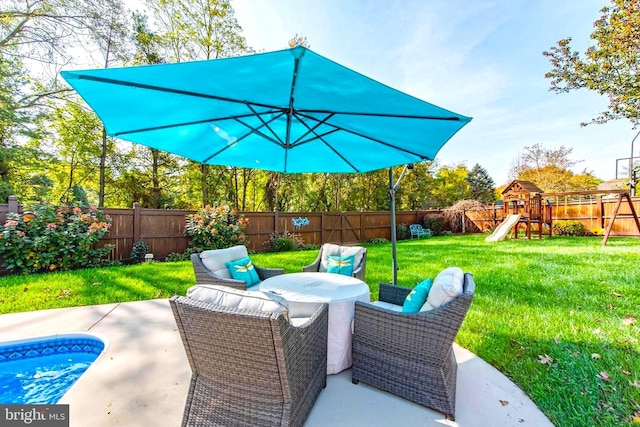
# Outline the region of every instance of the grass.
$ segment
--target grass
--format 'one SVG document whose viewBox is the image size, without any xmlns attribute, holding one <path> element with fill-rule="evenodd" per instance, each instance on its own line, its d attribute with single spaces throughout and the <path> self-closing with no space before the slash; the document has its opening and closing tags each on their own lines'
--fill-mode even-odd
<svg viewBox="0 0 640 427">
<path fill-rule="evenodd" d="M 512 240 L 491 244 L 485 243 L 483 235 L 441 237 L 400 242 L 398 246 L 398 283 L 411 286 L 427 277 L 433 277 L 443 268 L 454 265 L 473 273 L 477 284 L 476 296 L 456 341 L 494 366 L 518 384 L 557 426 L 609 426 L 630 425 L 640 410 L 640 329 L 636 319 L 640 313 L 640 240 L 636 238 L 612 238 L 606 247 L 600 246 L 601 238 L 556 237 L 539 240 Z M 184 293 L 195 281 L 190 262 L 145 264 L 39 275 L 0 278 L 0 313 L 4 313 L 165 297 Z M 372 299 L 377 299 L 378 282 L 389 282 L 391 275 L 391 250 L 389 244 L 368 245 L 366 280 L 371 287 Z M 266 267 L 284 266 L 287 272 L 294 272 L 315 259 L 317 250 L 253 255 L 254 263 Z"/>
</svg>

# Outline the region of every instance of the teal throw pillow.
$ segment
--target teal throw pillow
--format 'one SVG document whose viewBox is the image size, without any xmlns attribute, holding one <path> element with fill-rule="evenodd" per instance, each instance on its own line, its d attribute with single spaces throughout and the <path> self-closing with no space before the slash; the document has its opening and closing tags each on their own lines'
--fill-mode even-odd
<svg viewBox="0 0 640 427">
<path fill-rule="evenodd" d="M 330 273 L 343 274 L 341 275 L 351 276 L 353 272 L 354 262 L 354 256 L 353 255 L 349 256 L 327 256 L 327 272 Z"/>
<path fill-rule="evenodd" d="M 230 272 L 231 277 L 236 280 L 241 280 L 246 282 L 248 287 L 252 286 L 259 283 L 260 279 L 249 257 L 246 257 L 239 260 L 228 262 L 225 263 Z"/>
<path fill-rule="evenodd" d="M 407 296 L 403 304 L 402 311 L 404 313 L 417 313 L 425 303 L 432 285 L 432 279 L 428 278 L 415 286 Z"/>
</svg>

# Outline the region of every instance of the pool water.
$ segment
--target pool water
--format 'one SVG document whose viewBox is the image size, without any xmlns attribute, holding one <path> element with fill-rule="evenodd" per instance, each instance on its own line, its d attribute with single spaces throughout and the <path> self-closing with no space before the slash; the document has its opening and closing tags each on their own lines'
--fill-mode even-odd
<svg viewBox="0 0 640 427">
<path fill-rule="evenodd" d="M 0 343 L 0 404 L 56 404 L 69 389 L 97 358 L 105 348 L 105 342 L 95 336 L 87 334 L 76 334 L 72 335 L 41 338 L 4 344 Z"/>
</svg>

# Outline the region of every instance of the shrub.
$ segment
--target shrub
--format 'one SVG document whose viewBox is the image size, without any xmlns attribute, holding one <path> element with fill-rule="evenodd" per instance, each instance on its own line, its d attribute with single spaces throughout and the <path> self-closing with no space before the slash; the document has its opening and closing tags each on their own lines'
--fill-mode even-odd
<svg viewBox="0 0 640 427">
<path fill-rule="evenodd" d="M 373 244 L 378 244 L 389 243 L 389 240 L 385 238 L 371 238 L 369 242 Z"/>
<path fill-rule="evenodd" d="M 553 223 L 553 230 L 554 234 L 558 235 L 575 236 L 581 236 L 585 235 L 585 227 L 580 221 L 574 220 L 561 220 Z"/>
<path fill-rule="evenodd" d="M 271 251 L 278 252 L 292 251 L 301 248 L 304 244 L 300 236 L 294 234 L 287 231 L 283 233 L 273 232 L 270 236 L 269 240 L 265 243 Z"/>
<path fill-rule="evenodd" d="M 249 221 L 242 216 L 238 216 L 236 210 L 226 205 L 217 207 L 206 206 L 194 214 L 186 216 L 186 226 L 184 232 L 186 236 L 190 237 L 190 253 L 199 252 L 209 249 L 219 249 L 249 243 L 244 230 Z"/>
<path fill-rule="evenodd" d="M 29 273 L 99 266 L 105 263 L 105 258 L 115 245 L 106 245 L 99 248 L 93 247 L 108 231 L 111 226 L 111 218 L 95 208 L 83 210 L 79 207 L 64 207 L 56 208 L 50 205 L 40 205 L 32 207 L 33 211 L 23 214 L 11 213 L 7 214 L 7 221 L 0 228 L 0 255 L 2 259 L 2 267 L 17 273 Z"/>
<path fill-rule="evenodd" d="M 302 250 L 319 250 L 319 246 L 315 244 L 307 243 L 308 244 L 303 244 L 297 249 Z"/>
<path fill-rule="evenodd" d="M 167 262 L 175 262 L 189 260 L 190 258 L 190 254 L 184 253 L 170 253 L 165 257 L 164 261 Z"/>
<path fill-rule="evenodd" d="M 145 261 L 145 256 L 150 250 L 149 246 L 144 240 L 140 239 L 133 244 L 132 251 L 130 255 L 130 259 L 135 263 L 139 263 Z"/>
<path fill-rule="evenodd" d="M 424 228 L 427 228 L 431 230 L 433 236 L 442 235 L 444 230 L 444 218 L 440 217 L 432 216 L 425 216 L 423 219 L 423 224 Z"/>
<path fill-rule="evenodd" d="M 405 240 L 410 238 L 411 236 L 409 227 L 405 224 L 399 224 L 397 225 L 396 226 L 396 236 L 397 240 Z"/>
</svg>

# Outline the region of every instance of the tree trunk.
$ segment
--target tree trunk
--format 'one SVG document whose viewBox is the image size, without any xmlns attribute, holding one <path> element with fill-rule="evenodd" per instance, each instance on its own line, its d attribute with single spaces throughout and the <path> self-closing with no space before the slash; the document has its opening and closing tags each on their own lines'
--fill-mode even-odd
<svg viewBox="0 0 640 427">
<path fill-rule="evenodd" d="M 160 185 L 159 180 L 158 165 L 159 161 L 158 159 L 159 155 L 159 151 L 156 149 L 151 149 L 152 157 L 152 183 L 153 187 L 152 190 L 152 203 L 153 207 L 157 209 L 161 208 L 160 203 Z"/>
<path fill-rule="evenodd" d="M 202 179 L 202 203 L 203 207 L 208 205 L 209 203 L 208 179 L 209 173 L 209 169 L 208 165 L 204 164 L 201 165 Z"/>
<path fill-rule="evenodd" d="M 100 159 L 99 178 L 99 194 L 98 207 L 104 207 L 105 195 L 105 172 L 106 168 L 107 146 L 107 137 L 106 130 L 103 125 L 102 132 L 102 146 Z"/>
</svg>

